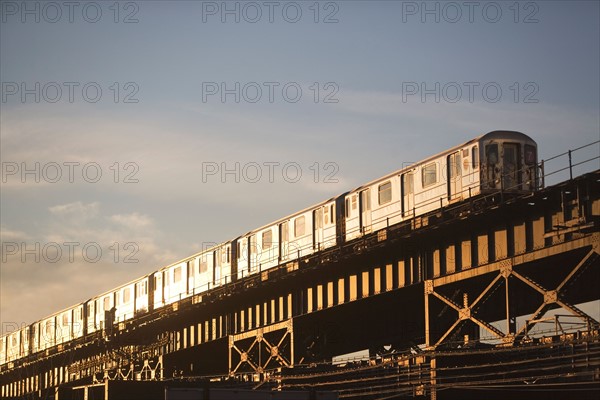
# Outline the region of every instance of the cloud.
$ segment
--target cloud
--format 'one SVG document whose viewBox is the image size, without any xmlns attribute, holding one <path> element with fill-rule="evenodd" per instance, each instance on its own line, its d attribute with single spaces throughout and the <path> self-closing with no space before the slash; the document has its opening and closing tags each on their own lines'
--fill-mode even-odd
<svg viewBox="0 0 600 400">
<path fill-rule="evenodd" d="M 132 230 L 141 232 L 147 229 L 154 227 L 154 222 L 148 216 L 137 213 L 132 213 L 130 214 L 119 214 L 110 216 L 109 219 L 110 221 L 128 228 Z"/>
<path fill-rule="evenodd" d="M 0 227 L 0 238 L 2 242 L 15 241 L 27 240 L 31 237 L 26 233 L 21 231 L 13 230 L 9 229 L 4 226 Z"/>
<path fill-rule="evenodd" d="M 81 222 L 85 220 L 94 218 L 98 215 L 99 209 L 99 203 L 95 202 L 84 204 L 80 201 L 76 202 L 53 206 L 48 208 L 51 214 L 63 218 L 68 218 L 76 220 L 77 222 Z"/>
</svg>

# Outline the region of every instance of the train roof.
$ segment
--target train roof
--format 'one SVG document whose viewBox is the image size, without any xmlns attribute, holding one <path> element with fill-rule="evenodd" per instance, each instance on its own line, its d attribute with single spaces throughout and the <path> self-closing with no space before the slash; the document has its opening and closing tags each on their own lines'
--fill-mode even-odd
<svg viewBox="0 0 600 400">
<path fill-rule="evenodd" d="M 493 131 L 481 136 L 475 139 L 481 140 L 506 139 L 523 140 L 527 140 L 537 144 L 532 138 L 525 134 L 517 131 L 497 130 L 498 131 Z"/>
</svg>

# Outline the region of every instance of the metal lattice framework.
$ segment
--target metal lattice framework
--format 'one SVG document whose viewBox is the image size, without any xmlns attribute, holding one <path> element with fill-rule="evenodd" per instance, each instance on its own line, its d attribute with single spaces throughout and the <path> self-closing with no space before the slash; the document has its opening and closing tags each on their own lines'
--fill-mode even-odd
<svg viewBox="0 0 600 400">
<path fill-rule="evenodd" d="M 244 372 L 262 373 L 270 369 L 285 367 L 292 367 L 294 363 L 293 338 L 293 320 L 290 319 L 286 321 L 238 334 L 229 336 L 229 374 L 233 375 Z"/>
<path fill-rule="evenodd" d="M 588 267 L 598 267 L 600 258 L 600 237 L 597 233 L 589 237 L 577 240 L 570 244 L 570 248 L 589 248 L 588 252 L 570 270 L 566 277 L 553 289 L 549 289 L 530 277 L 518 272 L 514 268 L 533 260 L 554 255 L 565 251 L 565 244 L 555 246 L 535 251 L 531 253 L 509 258 L 481 267 L 479 274 L 495 271 L 496 275 L 488 285 L 483 289 L 475 300 L 469 303 L 468 294 L 463 294 L 463 305 L 459 304 L 435 289 L 456 280 L 443 278 L 424 281 L 425 300 L 426 348 L 434 349 L 447 341 L 456 330 L 466 321 L 472 322 L 502 341 L 507 344 L 512 344 L 518 341 L 526 340 L 527 335 L 535 325 L 544 320 L 539 319 L 551 308 L 558 306 L 585 322 L 588 330 L 600 327 L 599 322 L 575 306 L 565 300 L 563 294 L 568 284 L 580 273 Z M 511 309 L 511 288 L 510 277 L 524 283 L 542 296 L 542 302 L 523 327 L 516 333 L 515 316 Z M 478 316 L 478 311 L 489 296 L 503 285 L 505 289 L 506 313 L 506 331 L 504 332 Z M 435 298 L 457 312 L 457 317 L 454 322 L 435 342 L 430 327 L 431 310 L 430 303 Z M 475 275 L 475 271 L 463 271 L 463 274 Z"/>
</svg>

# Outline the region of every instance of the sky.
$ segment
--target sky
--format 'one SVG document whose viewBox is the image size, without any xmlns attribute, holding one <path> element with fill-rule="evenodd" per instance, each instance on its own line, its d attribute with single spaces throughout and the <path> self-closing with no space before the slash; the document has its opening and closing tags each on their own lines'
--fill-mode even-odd
<svg viewBox="0 0 600 400">
<path fill-rule="evenodd" d="M 37 320 L 202 250 L 205 246 L 227 240 L 489 131 L 504 129 L 524 132 L 538 142 L 540 158 L 546 158 L 600 139 L 600 10 L 598 1 L 470 2 L 344 1 L 203 2 L 199 1 L 75 2 L 1 1 L 0 54 L 1 223 L 0 318 L 2 332 Z M 598 161 L 581 166 L 576 173 L 598 169 Z M 589 148 L 576 154 L 584 160 Z"/>
</svg>

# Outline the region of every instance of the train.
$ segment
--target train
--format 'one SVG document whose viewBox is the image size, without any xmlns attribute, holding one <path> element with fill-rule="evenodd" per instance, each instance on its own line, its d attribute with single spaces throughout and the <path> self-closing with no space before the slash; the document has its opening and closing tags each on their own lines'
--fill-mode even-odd
<svg viewBox="0 0 600 400">
<path fill-rule="evenodd" d="M 538 189 L 537 143 L 525 134 L 514 131 L 492 131 L 334 197 L 258 228 L 229 241 L 219 244 L 71 307 L 0 337 L 0 366 L 98 332 L 192 296 L 235 282 L 276 267 L 347 243 L 390 226 L 442 208 L 495 192 L 516 193 L 532 192 Z"/>
</svg>

